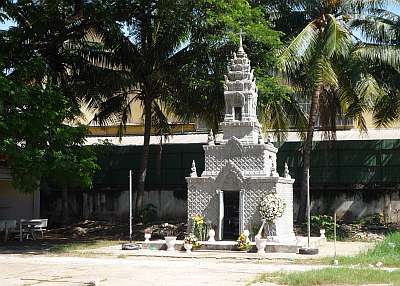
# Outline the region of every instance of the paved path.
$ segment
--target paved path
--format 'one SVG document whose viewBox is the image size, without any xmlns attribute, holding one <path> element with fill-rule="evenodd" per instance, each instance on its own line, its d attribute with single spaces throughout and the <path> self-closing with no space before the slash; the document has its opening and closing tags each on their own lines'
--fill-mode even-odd
<svg viewBox="0 0 400 286">
<path fill-rule="evenodd" d="M 121 258 L 94 258 L 39 256 L 13 255 L 0 255 L 0 285 L 12 286 L 17 285 L 38 285 L 42 286 L 55 285 L 85 285 L 92 280 L 101 281 L 99 285 L 127 285 L 131 286 L 140 285 L 159 285 L 172 286 L 189 285 L 193 286 L 202 285 L 210 285 L 227 286 L 244 285 L 258 274 L 263 272 L 308 270 L 317 268 L 319 266 L 286 264 L 264 264 L 257 261 L 245 260 L 184 259 L 156 257 L 152 258 L 137 257 Z"/>
</svg>

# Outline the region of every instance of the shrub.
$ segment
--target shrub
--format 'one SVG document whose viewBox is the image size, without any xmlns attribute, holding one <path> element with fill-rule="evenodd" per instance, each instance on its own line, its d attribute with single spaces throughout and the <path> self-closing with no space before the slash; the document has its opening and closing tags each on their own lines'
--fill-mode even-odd
<svg viewBox="0 0 400 286">
<path fill-rule="evenodd" d="M 360 224 L 364 226 L 372 225 L 376 225 L 383 226 L 385 223 L 384 217 L 383 215 L 379 213 L 377 213 L 367 216 L 364 217 L 360 219 Z"/>
<path fill-rule="evenodd" d="M 334 221 L 332 216 L 326 215 L 317 215 L 315 216 L 311 216 L 310 223 L 311 233 L 314 235 L 319 236 L 320 234 L 320 229 L 325 229 L 326 233 L 325 234 L 327 238 L 332 239 L 334 235 Z"/>
</svg>

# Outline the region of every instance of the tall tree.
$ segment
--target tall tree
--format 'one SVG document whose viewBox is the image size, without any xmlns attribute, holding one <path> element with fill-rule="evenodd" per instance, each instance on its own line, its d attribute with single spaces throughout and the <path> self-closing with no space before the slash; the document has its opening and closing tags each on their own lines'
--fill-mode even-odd
<svg viewBox="0 0 400 286">
<path fill-rule="evenodd" d="M 143 108 L 144 132 L 144 142 L 137 187 L 136 216 L 139 216 L 143 207 L 143 199 L 149 152 L 150 136 L 155 120 L 157 129 L 161 122 L 167 123 L 166 113 L 171 112 L 183 119 L 201 118 L 215 128 L 222 117 L 223 103 L 223 94 L 222 83 L 228 55 L 237 48 L 231 40 L 238 41 L 237 33 L 241 27 L 249 34 L 247 40 L 262 43 L 270 48 L 279 44 L 279 33 L 270 29 L 261 9 L 252 8 L 246 0 L 220 1 L 222 0 L 192 1 L 185 0 L 173 1 L 125 0 L 111 5 L 110 10 L 118 23 L 122 23 L 119 34 L 103 33 L 100 41 L 105 45 L 102 54 L 91 54 L 92 59 L 101 59 L 102 64 L 113 68 L 125 79 L 119 91 L 110 96 L 96 98 L 88 97 L 93 107 L 101 106 L 95 118 L 102 123 L 112 118 L 121 123 L 122 130 L 131 112 L 130 106 L 134 102 L 140 102 Z M 268 58 L 257 57 L 264 66 Z"/>
<path fill-rule="evenodd" d="M 395 13 L 381 7 L 375 7 L 367 14 L 360 15 L 351 21 L 351 26 L 358 30 L 364 40 L 358 47 L 357 52 L 358 56 L 368 61 L 371 72 L 377 80 L 384 88 L 385 92 L 381 98 L 375 102 L 374 111 L 374 122 L 378 127 L 387 126 L 399 118 L 400 110 L 400 57 L 398 56 L 400 52 L 400 16 Z M 397 1 L 388 1 L 392 3 Z"/>
<path fill-rule="evenodd" d="M 366 126 L 363 114 L 371 105 L 372 100 L 381 96 L 384 92 L 377 80 L 372 74 L 368 64 L 364 59 L 368 56 L 361 57 L 349 21 L 363 13 L 369 13 L 378 6 L 382 6 L 385 1 L 335 1 L 310 0 L 306 1 L 286 1 L 292 12 L 298 15 L 297 19 L 307 24 L 290 40 L 289 45 L 281 52 L 279 58 L 281 70 L 285 72 L 294 83 L 298 82 L 299 92 L 309 97 L 308 124 L 305 141 L 303 147 L 303 175 L 300 194 L 300 206 L 298 221 L 304 221 L 306 208 L 307 180 L 307 172 L 310 168 L 310 163 L 314 131 L 318 119 L 321 126 L 329 125 L 331 130 L 335 130 L 335 121 L 338 107 L 344 112 L 347 117 L 355 118 L 358 127 L 365 130 Z M 362 52 L 372 56 L 365 48 Z"/>
<path fill-rule="evenodd" d="M 98 26 L 100 17 L 96 16 L 94 4 L 84 4 L 80 1 L 2 1 L 0 8 L 2 19 L 10 20 L 15 24 L 9 30 L 0 32 L 0 80 L 2 84 L 0 103 L 0 152 L 6 155 L 13 175 L 13 182 L 20 191 L 37 191 L 43 177 L 56 175 L 63 172 L 63 180 L 66 175 L 85 187 L 90 187 L 93 173 L 97 168 L 96 159 L 93 154 L 81 149 L 88 129 L 76 123 L 75 119 L 80 115 L 79 100 L 76 96 L 76 75 L 88 64 L 81 51 L 87 44 L 87 35 Z"/>
</svg>

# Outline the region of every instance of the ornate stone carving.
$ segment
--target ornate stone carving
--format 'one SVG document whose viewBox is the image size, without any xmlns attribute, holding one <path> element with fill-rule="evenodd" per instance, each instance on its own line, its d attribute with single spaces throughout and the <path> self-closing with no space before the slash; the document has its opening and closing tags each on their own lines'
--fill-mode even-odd
<svg viewBox="0 0 400 286">
<path fill-rule="evenodd" d="M 208 145 L 215 145 L 214 139 L 215 141 L 212 129 L 211 128 L 208 136 L 208 140 L 207 141 Z"/>
<path fill-rule="evenodd" d="M 260 144 L 264 145 L 265 143 L 264 144 L 264 139 L 261 133 L 260 131 L 258 139 L 258 144 Z"/>
<path fill-rule="evenodd" d="M 231 137 L 231 138 L 224 147 L 224 151 L 223 149 L 225 159 L 230 159 L 235 157 L 239 157 L 243 156 L 244 150 L 242 145 L 239 140 L 235 137 Z"/>
<path fill-rule="evenodd" d="M 271 176 L 274 177 L 279 177 L 279 175 L 276 169 L 276 160 L 271 156 L 270 155 L 271 160 L 270 158 L 271 162 Z"/>
<path fill-rule="evenodd" d="M 234 134 L 241 142 L 248 144 L 258 144 L 258 135 L 260 131 L 260 123 L 258 122 L 256 110 L 257 100 L 257 89 L 254 77 L 254 72 L 251 68 L 250 61 L 247 56 L 242 47 L 239 47 L 238 52 L 233 54 L 233 56 L 228 67 L 228 73 L 225 78 L 224 87 L 224 94 L 226 109 L 224 122 L 221 123 L 221 128 L 224 133 L 223 141 L 228 141 Z M 235 119 L 235 108 L 240 107 L 242 108 L 242 120 Z M 252 124 L 248 124 L 250 121 Z"/>
<path fill-rule="evenodd" d="M 226 164 L 221 170 L 215 180 L 215 185 L 217 189 L 226 190 L 239 190 L 241 189 L 244 178 L 241 172 L 237 166 L 230 160 L 228 160 Z"/>
<path fill-rule="evenodd" d="M 287 162 L 285 162 L 284 171 L 284 178 L 292 179 L 291 178 L 291 177 L 289 173 L 289 170 Z"/>
<path fill-rule="evenodd" d="M 190 177 L 197 177 L 197 172 L 195 162 L 193 159 L 192 164 Z"/>
</svg>

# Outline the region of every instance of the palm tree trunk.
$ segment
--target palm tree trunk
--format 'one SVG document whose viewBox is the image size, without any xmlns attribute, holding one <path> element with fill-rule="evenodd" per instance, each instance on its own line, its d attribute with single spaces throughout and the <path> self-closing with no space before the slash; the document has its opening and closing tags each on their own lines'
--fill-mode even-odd
<svg viewBox="0 0 400 286">
<path fill-rule="evenodd" d="M 149 153 L 150 144 L 151 128 L 151 112 L 152 100 L 145 100 L 144 103 L 145 120 L 144 133 L 144 140 L 143 149 L 140 168 L 139 173 L 139 177 L 137 187 L 137 192 L 135 208 L 135 215 L 136 219 L 139 219 L 142 213 L 143 207 L 143 203 L 145 183 L 147 172 Z"/>
<path fill-rule="evenodd" d="M 307 206 L 307 187 L 308 189 L 307 171 L 310 167 L 311 154 L 312 148 L 313 138 L 313 134 L 317 117 L 318 103 L 321 90 L 321 86 L 317 86 L 317 87 L 312 96 L 310 110 L 309 115 L 309 119 L 306 138 L 303 148 L 303 174 L 301 186 L 300 191 L 300 195 L 299 210 L 297 218 L 297 223 L 302 223 L 305 221 Z"/>
</svg>

